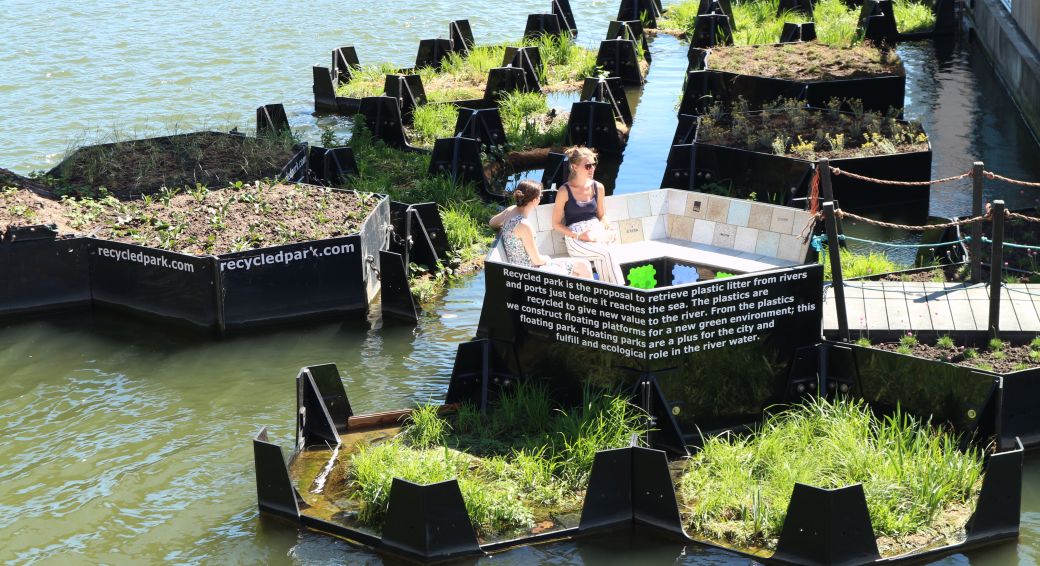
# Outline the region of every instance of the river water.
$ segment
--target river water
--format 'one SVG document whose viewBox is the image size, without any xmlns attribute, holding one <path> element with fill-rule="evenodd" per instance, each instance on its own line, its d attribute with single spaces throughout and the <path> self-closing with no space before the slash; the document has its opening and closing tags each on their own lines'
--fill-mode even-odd
<svg viewBox="0 0 1040 566">
<path fill-rule="evenodd" d="M 302 365 L 337 362 L 356 412 L 371 412 L 439 398 L 445 391 L 457 343 L 473 336 L 479 313 L 484 281 L 479 275 L 459 285 L 425 313 L 418 327 L 384 326 L 378 320 L 296 327 L 211 342 L 177 334 L 124 318 L 78 315 L 0 323 L 0 514 L 0 561 L 15 563 L 382 563 L 377 554 L 257 516 L 250 439 L 260 426 L 269 426 L 273 440 L 291 445 L 295 374 Z M 548 3 L 420 0 L 285 3 L 262 0 L 245 4 L 223 0 L 153 3 L 4 0 L 10 31 L 0 38 L 0 166 L 21 172 L 52 167 L 71 141 L 131 133 L 237 126 L 250 129 L 256 106 L 283 101 L 295 130 L 313 141 L 319 136 L 311 113 L 310 65 L 327 64 L 331 48 L 355 44 L 363 62 L 389 60 L 403 67 L 411 62 L 419 39 L 445 35 L 450 19 L 469 17 L 479 43 L 519 37 L 528 13 L 547 11 Z M 935 150 L 934 172 L 939 177 L 964 171 L 975 158 L 985 159 L 989 168 L 1013 177 L 1040 178 L 1040 153 L 982 57 L 970 46 L 901 45 L 909 74 L 907 115 L 924 121 Z M 663 36 L 653 43 L 655 62 L 640 100 L 630 144 L 618 175 L 619 192 L 659 185 L 685 65 L 683 45 Z M 731 555 L 646 537 L 616 536 L 518 549 L 481 561 L 496 564 L 739 564 Z M 1040 460 L 1027 463 L 1021 541 L 942 560 L 948 564 L 1035 564 L 1040 550 Z M 616 0 L 573 1 L 583 44 L 596 45 L 617 7 Z M 971 207 L 964 185 L 933 189 L 932 214 L 963 214 Z M 991 183 L 988 194 L 1028 204 L 1031 196 Z"/>
</svg>

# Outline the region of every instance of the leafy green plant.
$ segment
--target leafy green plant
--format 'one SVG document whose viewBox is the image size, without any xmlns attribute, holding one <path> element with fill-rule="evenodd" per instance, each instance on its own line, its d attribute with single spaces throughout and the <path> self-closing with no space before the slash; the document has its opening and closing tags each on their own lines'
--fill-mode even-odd
<svg viewBox="0 0 1040 566">
<path fill-rule="evenodd" d="M 866 347 L 870 347 L 873 345 L 869 338 L 862 336 L 855 341 L 856 346 Z"/>
<path fill-rule="evenodd" d="M 840 251 L 841 269 L 843 278 L 847 279 L 872 275 L 878 275 L 895 271 L 902 268 L 880 252 L 871 252 L 864 254 L 853 252 L 843 247 Z M 824 267 L 824 280 L 833 280 L 830 262 L 830 257 L 825 248 L 819 255 L 820 261 Z"/>
<path fill-rule="evenodd" d="M 969 360 L 978 358 L 979 354 L 977 348 L 969 347 L 964 350 L 963 354 L 964 358 Z"/>
<path fill-rule="evenodd" d="M 956 346 L 952 338 L 948 335 L 943 335 L 938 338 L 935 345 L 939 348 L 947 350 L 953 350 Z"/>
</svg>

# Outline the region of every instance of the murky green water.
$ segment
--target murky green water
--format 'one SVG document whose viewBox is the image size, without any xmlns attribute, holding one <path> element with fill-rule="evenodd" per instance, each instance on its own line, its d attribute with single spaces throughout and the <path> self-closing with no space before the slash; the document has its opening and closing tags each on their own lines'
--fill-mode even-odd
<svg viewBox="0 0 1040 566">
<path fill-rule="evenodd" d="M 438 398 L 445 392 L 456 344 L 473 336 L 484 283 L 479 276 L 453 290 L 416 328 L 355 323 L 298 327 L 210 342 L 174 334 L 128 319 L 68 315 L 44 321 L 0 322 L 0 561 L 15 563 L 381 563 L 381 558 L 331 538 L 299 531 L 280 522 L 257 517 L 250 438 L 260 426 L 269 426 L 274 440 L 291 444 L 295 372 L 305 364 L 337 362 L 356 411 L 367 412 Z M 449 19 L 469 17 L 479 42 L 519 36 L 527 14 L 548 10 L 544 1 L 499 2 L 399 0 L 391 4 L 369 0 L 291 5 L 264 0 L 243 5 L 223 0 L 155 4 L 5 0 L 4 11 L 15 32 L 0 35 L 0 166 L 22 171 L 51 167 L 69 142 L 88 130 L 251 125 L 256 105 L 285 102 L 296 130 L 317 138 L 311 110 L 310 64 L 326 64 L 331 48 L 355 43 L 364 63 L 387 59 L 404 66 L 413 58 L 418 39 L 444 35 Z M 926 44 L 900 48 L 911 69 L 908 115 L 924 120 L 932 137 L 938 175 L 953 174 L 979 155 L 1011 176 L 1040 176 L 1040 154 L 977 53 L 959 48 L 947 53 Z M 660 37 L 618 182 L 620 192 L 653 187 L 660 183 L 685 63 L 682 44 Z M 518 549 L 484 561 L 499 564 L 713 564 L 739 562 L 730 556 L 648 537 L 616 536 Z M 943 563 L 1034 564 L 1040 547 L 1040 460 L 1028 464 L 1020 543 L 945 559 Z M 616 0 L 574 1 L 583 44 L 597 44 L 617 6 Z M 933 214 L 958 214 L 968 210 L 962 186 L 934 190 Z M 991 194 L 1013 197 L 1019 193 L 994 185 Z"/>
</svg>

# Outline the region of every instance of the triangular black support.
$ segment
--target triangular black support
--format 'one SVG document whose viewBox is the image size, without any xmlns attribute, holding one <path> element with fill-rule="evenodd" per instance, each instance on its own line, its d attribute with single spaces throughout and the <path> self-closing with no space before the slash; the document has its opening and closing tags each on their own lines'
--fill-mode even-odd
<svg viewBox="0 0 1040 566">
<path fill-rule="evenodd" d="M 396 99 L 401 109 L 401 116 L 404 123 L 412 123 L 415 108 L 427 103 L 427 99 L 421 78 L 417 73 L 407 75 L 386 75 L 384 89 L 385 94 Z"/>
<path fill-rule="evenodd" d="M 656 449 L 665 450 L 673 454 L 681 456 L 688 456 L 689 452 L 680 427 L 671 410 L 671 405 L 667 400 L 656 379 L 651 373 L 643 376 L 640 386 L 641 407 L 653 418 L 652 428 L 648 435 L 648 445 Z"/>
<path fill-rule="evenodd" d="M 529 14 L 527 19 L 523 36 L 526 39 L 536 38 L 540 36 L 560 36 L 567 32 L 563 20 L 555 14 Z"/>
<path fill-rule="evenodd" d="M 721 14 L 730 16 L 733 29 L 736 29 L 736 22 L 732 21 L 733 15 L 730 0 L 701 0 L 698 9 L 698 16 L 712 14 Z"/>
<path fill-rule="evenodd" d="M 515 67 L 500 67 L 490 69 L 485 89 L 484 100 L 491 101 L 497 100 L 499 96 L 505 93 L 518 91 L 525 92 L 529 90 L 527 85 L 526 74 L 523 69 Z"/>
<path fill-rule="evenodd" d="M 309 151 L 308 165 L 309 169 L 309 177 L 312 182 L 329 186 L 341 185 L 347 176 L 356 176 L 359 172 L 358 166 L 351 147 L 327 148 L 312 146 Z"/>
<path fill-rule="evenodd" d="M 578 29 L 569 0 L 552 0 L 552 13 L 560 17 L 570 34 L 575 37 L 578 35 Z"/>
<path fill-rule="evenodd" d="M 409 210 L 409 231 L 408 235 L 410 244 L 409 262 L 422 266 L 431 273 L 438 271 L 438 254 L 421 217 L 413 205 Z"/>
<path fill-rule="evenodd" d="M 615 119 L 631 126 L 633 121 L 633 116 L 629 106 L 623 82 L 619 77 L 589 77 L 584 80 L 580 101 L 606 102 L 610 104 L 614 112 Z"/>
<path fill-rule="evenodd" d="M 568 162 L 565 154 L 554 152 L 549 152 L 541 180 L 543 187 L 543 192 L 554 185 L 559 188 L 568 180 L 569 174 Z M 542 204 L 555 201 L 547 201 L 543 198 Z"/>
<path fill-rule="evenodd" d="M 661 17 L 661 8 L 656 0 L 622 0 L 619 7 L 618 14 L 616 19 L 620 21 L 633 20 L 638 20 L 643 22 L 648 28 L 657 28 L 657 18 Z"/>
<path fill-rule="evenodd" d="M 276 136 L 286 135 L 291 132 L 286 113 L 283 105 L 279 103 L 266 105 L 257 108 L 256 115 L 257 119 L 256 126 L 257 136 L 275 135 Z"/>
<path fill-rule="evenodd" d="M 341 442 L 337 426 L 332 417 L 324 401 L 324 397 L 315 379 L 307 370 L 309 368 L 302 368 L 296 379 L 297 391 L 297 406 L 296 449 L 300 450 L 311 446 L 328 445 L 337 446 Z"/>
<path fill-rule="evenodd" d="M 695 190 L 696 156 L 695 146 L 691 144 L 672 145 L 667 159 L 666 166 L 661 183 L 661 188 L 671 188 L 691 191 Z"/>
<path fill-rule="evenodd" d="M 641 21 L 619 21 L 615 20 L 608 22 L 607 39 L 618 39 L 629 40 L 635 42 L 641 46 L 644 58 L 648 63 L 652 61 L 652 57 L 644 28 Z"/>
<path fill-rule="evenodd" d="M 339 434 L 346 434 L 348 427 L 348 419 L 354 415 L 336 364 L 331 363 L 303 367 L 300 374 L 309 375 L 317 387 L 321 399 Z"/>
<path fill-rule="evenodd" d="M 464 137 L 474 139 L 484 146 L 494 146 L 506 144 L 507 140 L 499 109 L 495 107 L 483 109 L 459 108 L 454 134 L 457 137 Z"/>
<path fill-rule="evenodd" d="M 420 485 L 394 477 L 391 485 L 381 543 L 388 548 L 411 557 L 426 561 L 482 554 L 456 479 L 425 485 Z"/>
<path fill-rule="evenodd" d="M 813 0 L 779 0 L 778 4 L 777 15 L 779 17 L 789 12 L 799 13 L 804 15 L 808 18 L 813 18 Z"/>
<path fill-rule="evenodd" d="M 381 140 L 388 146 L 403 149 L 413 149 L 407 142 L 398 99 L 387 96 L 380 96 L 376 97 L 366 97 L 361 100 L 359 112 L 374 139 Z"/>
<path fill-rule="evenodd" d="M 623 148 L 623 144 L 620 138 L 612 107 L 606 102 L 573 102 L 568 124 L 568 135 L 569 143 L 576 145 L 582 145 L 596 149 L 599 153 L 619 154 Z"/>
<path fill-rule="evenodd" d="M 677 535 L 685 537 L 677 500 L 666 453 L 660 450 L 632 446 L 633 521 L 637 524 L 649 525 Z"/>
<path fill-rule="evenodd" d="M 631 524 L 633 519 L 633 511 L 632 448 L 625 448 L 603 450 L 596 452 L 591 470 L 579 524 L 579 530 L 585 530 Z"/>
<path fill-rule="evenodd" d="M 615 39 L 601 41 L 596 60 L 596 65 L 607 72 L 610 76 L 620 77 L 626 85 L 641 85 L 644 81 L 640 68 L 639 59 L 635 42 L 628 40 Z"/>
<path fill-rule="evenodd" d="M 860 14 L 858 27 L 864 32 L 865 39 L 879 43 L 896 37 L 898 33 L 892 0 L 864 0 Z"/>
<path fill-rule="evenodd" d="M 468 56 L 470 49 L 474 48 L 475 42 L 472 30 L 468 19 L 461 19 L 449 23 L 449 36 L 453 51 Z"/>
<path fill-rule="evenodd" d="M 696 17 L 693 34 L 690 40 L 691 47 L 701 48 L 733 44 L 733 29 L 728 15 L 711 14 Z"/>
<path fill-rule="evenodd" d="M 411 204 L 411 208 L 416 214 L 421 223 L 419 227 L 423 230 L 437 256 L 441 258 L 445 257 L 448 249 L 448 242 L 439 207 L 436 202 Z"/>
<path fill-rule="evenodd" d="M 1022 482 L 1024 451 L 1021 441 L 1016 438 L 1016 449 L 990 455 L 988 460 L 976 508 L 965 528 L 968 542 L 976 542 L 1017 537 L 1020 529 Z"/>
<path fill-rule="evenodd" d="M 447 174 L 455 183 L 471 182 L 475 183 L 480 191 L 487 193 L 489 187 L 488 180 L 484 175 L 480 143 L 474 139 L 459 137 L 437 139 L 435 142 L 428 171 L 431 175 L 438 174 Z"/>
<path fill-rule="evenodd" d="M 336 88 L 333 81 L 333 77 L 328 68 L 320 66 L 312 66 L 312 91 L 314 95 L 314 104 L 316 112 L 335 112 L 339 109 L 336 99 Z"/>
<path fill-rule="evenodd" d="M 425 39 L 421 40 L 417 51 L 415 66 L 416 70 L 426 67 L 430 67 L 436 69 L 440 69 L 442 61 L 451 54 L 454 50 L 451 39 L 446 39 L 439 38 L 435 39 Z"/>
<path fill-rule="evenodd" d="M 482 338 L 460 343 L 458 346 L 446 397 L 445 404 L 468 403 L 482 410 L 486 409 L 490 401 L 497 397 L 499 388 L 510 384 L 523 377 L 515 349 L 511 343 Z"/>
<path fill-rule="evenodd" d="M 522 69 L 525 74 L 526 90 L 530 92 L 541 92 L 541 88 L 539 76 L 544 72 L 544 67 L 538 47 L 534 46 L 527 47 L 506 47 L 502 64 L 504 68 L 510 66 Z"/>
<path fill-rule="evenodd" d="M 862 486 L 857 484 L 835 489 L 824 489 L 796 483 L 789 504 L 773 560 L 810 566 L 824 566 L 868 563 L 879 559 L 880 555 L 875 540 Z"/>
<path fill-rule="evenodd" d="M 360 67 L 359 59 L 356 50 L 353 46 L 346 46 L 332 50 L 332 63 L 331 70 L 333 75 L 337 80 L 339 84 L 345 84 L 350 82 L 353 77 L 353 71 Z"/>
<path fill-rule="evenodd" d="M 288 471 L 288 466 L 280 446 L 269 441 L 266 426 L 258 432 L 253 441 L 254 460 L 258 505 L 260 511 L 280 516 L 295 521 L 300 521 L 300 506 L 303 501 L 294 487 Z"/>
<path fill-rule="evenodd" d="M 799 23 L 785 22 L 779 39 L 779 43 L 791 43 L 817 40 L 817 36 L 814 22 L 805 22 Z"/>
<path fill-rule="evenodd" d="M 389 317 L 412 324 L 416 324 L 418 320 L 418 308 L 408 282 L 407 268 L 401 255 L 388 251 L 380 251 L 380 270 L 379 274 L 381 286 L 381 311 L 385 322 Z"/>
</svg>

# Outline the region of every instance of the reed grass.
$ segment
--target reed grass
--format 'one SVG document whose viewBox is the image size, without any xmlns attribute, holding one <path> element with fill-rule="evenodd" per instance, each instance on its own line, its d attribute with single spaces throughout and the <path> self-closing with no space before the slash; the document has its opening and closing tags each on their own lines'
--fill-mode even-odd
<svg viewBox="0 0 1040 566">
<path fill-rule="evenodd" d="M 881 252 L 856 253 L 842 247 L 840 251 L 841 270 L 843 279 L 883 274 L 896 271 L 907 266 L 901 266 L 892 261 Z M 825 250 L 819 254 L 820 260 L 824 267 L 824 280 L 832 282 L 833 278 L 829 253 Z"/>
<path fill-rule="evenodd" d="M 736 26 L 733 35 L 734 45 L 749 45 L 772 44 L 778 42 L 785 22 L 815 21 L 819 43 L 847 46 L 862 41 L 862 33 L 858 29 L 859 7 L 850 7 L 842 0 L 820 0 L 814 3 L 814 18 L 808 18 L 799 12 L 787 12 L 777 15 L 779 0 L 732 0 L 731 5 Z M 935 19 L 930 0 L 895 0 L 894 9 L 898 28 L 901 33 L 926 32 L 934 27 Z M 700 0 L 687 0 L 667 9 L 663 18 L 658 21 L 658 28 L 692 36 Z"/>
<path fill-rule="evenodd" d="M 978 492 L 982 470 L 981 454 L 973 449 L 964 454 L 957 449 L 957 439 L 950 433 L 930 428 L 929 424 L 897 410 L 894 415 L 877 418 L 863 402 L 817 400 L 767 418 L 759 432 L 747 437 L 723 436 L 707 439 L 703 448 L 690 461 L 679 482 L 679 494 L 685 506 L 685 519 L 691 530 L 744 546 L 773 547 L 782 527 L 795 482 L 826 488 L 836 488 L 861 482 L 876 536 L 904 536 L 924 529 L 950 506 L 970 502 Z"/>
<path fill-rule="evenodd" d="M 542 385 L 522 383 L 501 395 L 485 414 L 470 405 L 461 406 L 453 421 L 439 416 L 437 406 L 418 407 L 404 427 L 400 436 L 383 444 L 359 449 L 350 459 L 348 475 L 350 497 L 360 503 L 359 521 L 379 528 L 384 517 L 393 476 L 419 483 L 432 483 L 457 477 L 468 512 L 480 537 L 486 537 L 532 526 L 536 514 L 551 506 L 578 507 L 597 450 L 627 446 L 632 436 L 646 432 L 645 416 L 625 398 L 599 390 L 586 389 L 580 406 L 565 411 L 553 401 L 550 391 Z"/>
</svg>

